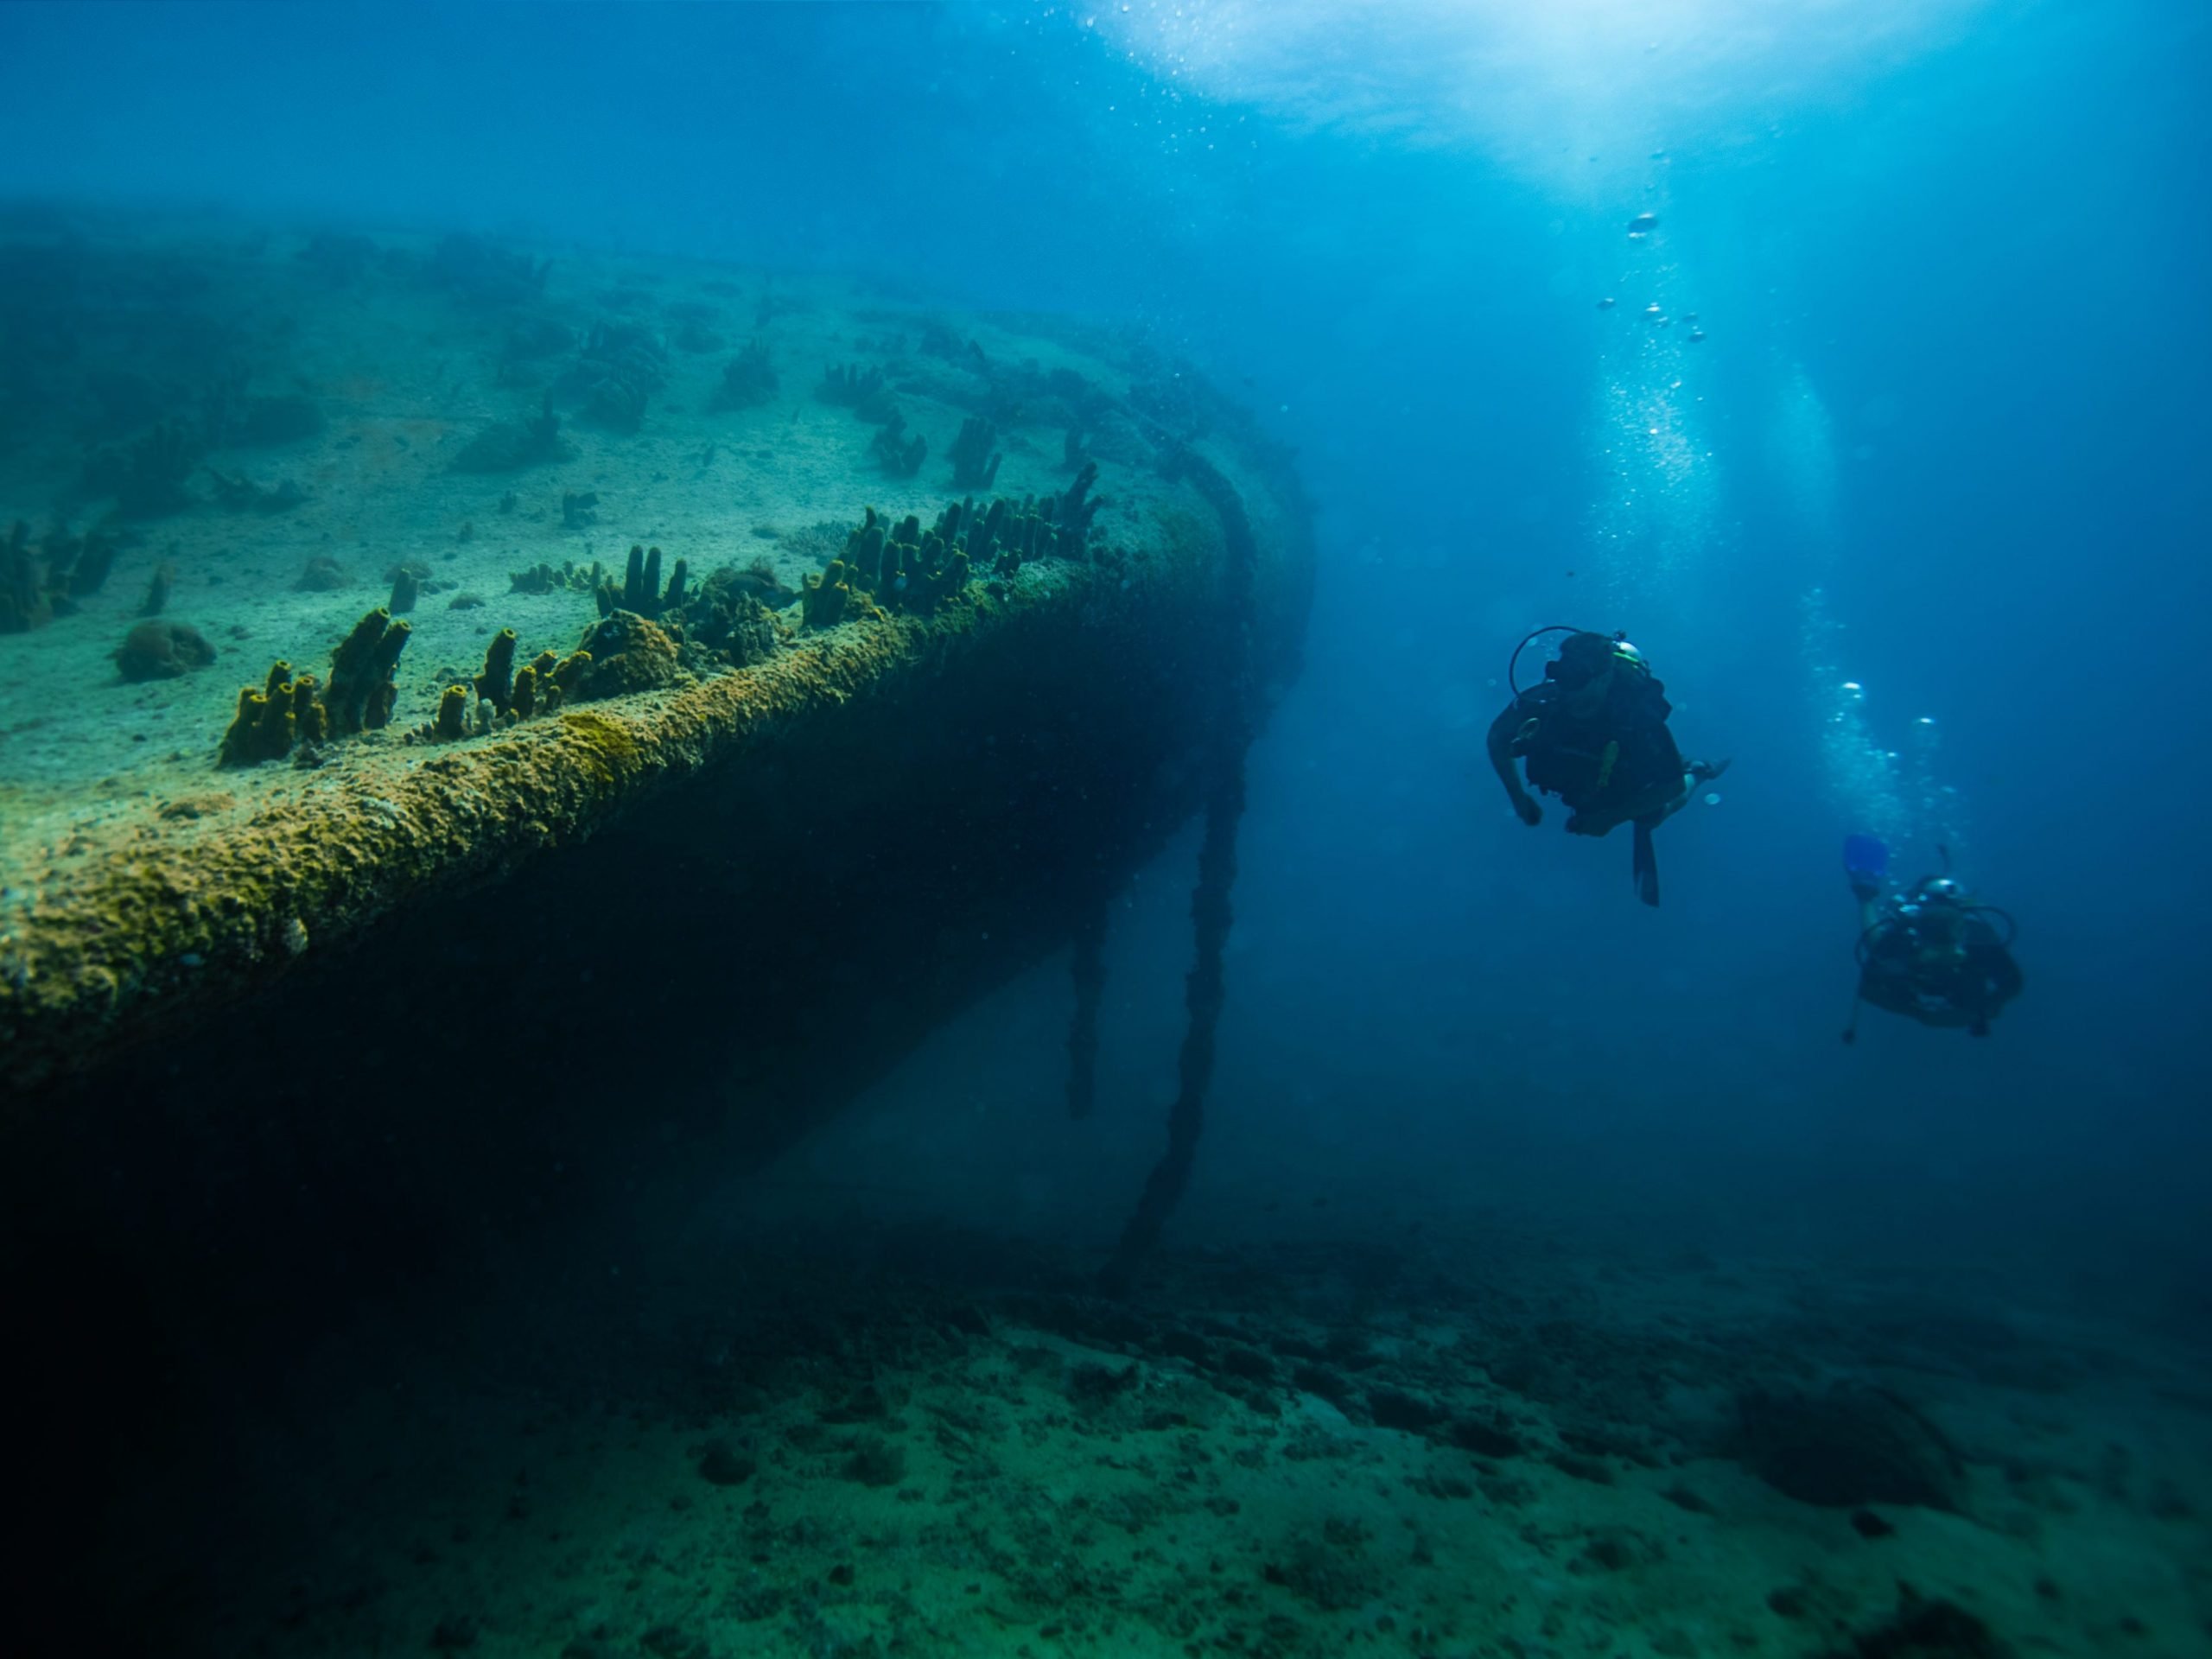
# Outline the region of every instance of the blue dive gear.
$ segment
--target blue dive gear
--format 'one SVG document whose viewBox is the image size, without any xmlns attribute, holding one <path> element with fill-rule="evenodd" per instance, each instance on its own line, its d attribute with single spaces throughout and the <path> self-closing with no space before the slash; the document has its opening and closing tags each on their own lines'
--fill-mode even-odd
<svg viewBox="0 0 2212 1659">
<path fill-rule="evenodd" d="M 1844 849 L 1845 867 L 1855 887 L 1863 884 L 1878 885 L 1887 875 L 1888 850 L 1884 842 L 1876 836 L 1862 833 L 1853 833 L 1847 837 Z"/>
</svg>

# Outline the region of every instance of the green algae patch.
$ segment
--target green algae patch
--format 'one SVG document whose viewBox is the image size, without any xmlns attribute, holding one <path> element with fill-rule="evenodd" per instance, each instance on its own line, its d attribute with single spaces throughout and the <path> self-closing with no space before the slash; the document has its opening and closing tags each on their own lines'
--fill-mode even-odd
<svg viewBox="0 0 2212 1659">
<path fill-rule="evenodd" d="M 580 711 L 561 715 L 560 722 L 566 733 L 565 747 L 577 757 L 577 764 L 596 775 L 610 791 L 619 788 L 624 778 L 635 774 L 639 766 L 639 744 L 622 721 L 597 711 Z"/>
</svg>

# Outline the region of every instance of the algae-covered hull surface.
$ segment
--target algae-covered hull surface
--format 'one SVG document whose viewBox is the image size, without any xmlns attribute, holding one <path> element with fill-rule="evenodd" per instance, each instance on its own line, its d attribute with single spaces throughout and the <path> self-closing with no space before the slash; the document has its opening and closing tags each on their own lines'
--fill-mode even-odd
<svg viewBox="0 0 2212 1659">
<path fill-rule="evenodd" d="M 518 876 L 575 887 L 561 859 L 619 825 L 630 838 L 590 867 L 610 894 L 640 859 L 642 893 L 734 893 L 729 926 L 766 938 L 809 916 L 872 915 L 842 938 L 862 953 L 899 934 L 899 912 L 928 912 L 932 938 L 1067 865 L 1116 866 L 1187 814 L 1217 696 L 1262 700 L 1293 671 L 1310 578 L 1304 512 L 1287 465 L 1237 411 L 1141 343 L 1107 329 L 899 304 L 848 282 L 489 243 L 181 222 L 161 231 L 75 219 L 15 229 L 0 251 L 14 333 L 0 516 L 9 532 L 0 649 L 0 1068 L 16 1102 L 264 994 L 354 1007 L 377 963 L 336 959 Z M 423 1023 L 452 998 L 486 1013 L 574 971 L 557 938 L 504 937 L 474 984 L 410 986 Z M 1118 810 L 1055 817 L 1039 804 L 1089 795 Z"/>
</svg>

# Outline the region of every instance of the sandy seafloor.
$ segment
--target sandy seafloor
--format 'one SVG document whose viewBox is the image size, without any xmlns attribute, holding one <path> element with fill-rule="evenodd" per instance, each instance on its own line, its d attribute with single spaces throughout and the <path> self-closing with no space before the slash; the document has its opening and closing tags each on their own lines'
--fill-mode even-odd
<svg viewBox="0 0 2212 1659">
<path fill-rule="evenodd" d="M 184 1468 L 142 1495 L 151 1554 L 119 1563 L 118 1590 L 175 1550 L 188 1491 L 227 1493 L 249 1538 L 175 1613 L 223 1654 L 747 1655 L 971 1654 L 1599 1656 L 2195 1655 L 2212 1651 L 2212 1561 L 2201 1503 L 2212 1467 L 2212 1393 L 2195 1360 L 2066 1309 L 1999 1300 L 1992 1276 L 1655 1251 L 1633 1234 L 1506 1219 L 1290 1222 L 1273 1242 L 1176 1245 L 1133 1304 L 1090 1295 L 1091 1258 L 1046 1244 L 864 1217 L 872 1198 L 787 1185 L 777 1171 L 662 1271 L 580 1255 L 573 1277 L 493 1306 L 448 1288 L 300 1356 L 216 1469 Z M 1941 1427 L 1965 1464 L 1956 1509 L 1801 1503 L 1764 1484 L 1735 1453 L 1738 1393 L 1840 1374 L 1894 1388 Z"/>
</svg>

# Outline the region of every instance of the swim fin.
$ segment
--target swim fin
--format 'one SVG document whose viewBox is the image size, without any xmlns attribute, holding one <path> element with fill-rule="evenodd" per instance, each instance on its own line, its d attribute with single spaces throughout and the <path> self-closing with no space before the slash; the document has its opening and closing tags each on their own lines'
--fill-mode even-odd
<svg viewBox="0 0 2212 1659">
<path fill-rule="evenodd" d="M 1852 891 L 1858 899 L 1866 903 L 1878 898 L 1887 873 L 1888 849 L 1878 837 L 1864 833 L 1853 833 L 1845 839 L 1844 861 Z"/>
<path fill-rule="evenodd" d="M 1861 832 L 1847 836 L 1845 842 L 1844 861 L 1847 874 L 1854 879 L 1878 882 L 1887 875 L 1888 850 L 1884 842 L 1876 836 Z"/>
<path fill-rule="evenodd" d="M 1633 842 L 1633 874 L 1638 896 L 1645 905 L 1656 907 L 1660 904 L 1660 890 L 1650 824 L 1645 820 L 1637 820 L 1634 824 Z"/>
</svg>

